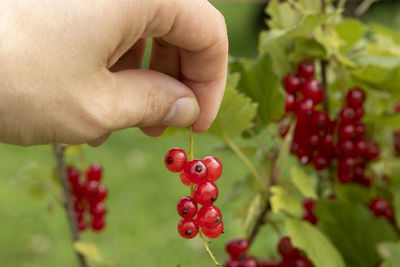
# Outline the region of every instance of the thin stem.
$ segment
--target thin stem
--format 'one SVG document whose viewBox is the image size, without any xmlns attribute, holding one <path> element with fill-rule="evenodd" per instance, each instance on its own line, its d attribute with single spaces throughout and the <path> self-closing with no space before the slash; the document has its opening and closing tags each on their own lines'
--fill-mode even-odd
<svg viewBox="0 0 400 267">
<path fill-rule="evenodd" d="M 210 249 L 208 245 L 208 242 L 200 230 L 199 232 L 199 236 L 202 241 L 207 252 L 212 260 L 216 266 L 223 266 L 223 265 L 219 263 Z M 193 160 L 194 158 L 194 136 L 192 126 L 191 126 L 189 127 L 188 127 L 190 139 L 189 150 L 189 160 Z M 192 198 L 193 196 L 194 186 L 193 182 L 190 187 L 190 194 Z"/>
<path fill-rule="evenodd" d="M 266 197 L 268 194 L 268 190 L 267 192 L 266 186 L 261 176 L 257 170 L 256 168 L 245 155 L 234 143 L 229 137 L 225 136 L 225 141 L 228 145 L 237 155 L 247 166 L 255 178 L 257 182 L 258 182 L 265 193 Z"/>
<path fill-rule="evenodd" d="M 256 142 L 260 147 L 264 153 L 268 158 L 272 159 L 273 155 L 271 153 L 265 145 L 260 139 L 256 133 L 251 129 L 249 129 L 248 132 L 250 135 Z"/>
<path fill-rule="evenodd" d="M 250 234 L 248 238 L 248 241 L 250 245 L 252 244 L 256 236 L 261 228 L 261 226 L 265 224 L 266 223 L 265 218 L 268 212 L 271 208 L 269 201 L 268 199 L 263 209 L 260 213 Z"/>
<path fill-rule="evenodd" d="M 327 73 L 327 68 L 328 62 L 322 59 L 320 63 L 321 65 L 322 84 L 324 92 L 323 106 L 326 113 L 329 114 L 330 107 L 329 106 L 329 93 Z"/>
<path fill-rule="evenodd" d="M 58 176 L 63 190 L 65 202 L 65 207 L 67 214 L 73 242 L 76 242 L 80 240 L 78 227 L 76 222 L 77 222 L 75 215 L 73 204 L 71 196 L 70 189 L 67 177 L 67 173 L 64 158 L 64 151 L 65 147 L 59 144 L 54 144 L 53 147 L 57 163 Z M 80 267 L 88 267 L 86 260 L 82 254 L 75 250 L 75 253 L 77 257 L 78 261 Z"/>
<path fill-rule="evenodd" d="M 295 9 L 300 13 L 305 16 L 308 15 L 309 12 L 306 10 L 294 0 L 287 0 L 288 3 Z"/>
</svg>

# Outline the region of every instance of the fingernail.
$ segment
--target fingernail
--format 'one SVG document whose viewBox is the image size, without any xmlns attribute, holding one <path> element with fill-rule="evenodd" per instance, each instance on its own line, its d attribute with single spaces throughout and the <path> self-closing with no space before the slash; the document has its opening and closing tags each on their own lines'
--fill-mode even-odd
<svg viewBox="0 0 400 267">
<path fill-rule="evenodd" d="M 188 126 L 192 124 L 197 118 L 199 114 L 199 106 L 197 102 L 194 98 L 183 97 L 177 100 L 173 105 L 168 114 L 163 121 L 163 124 L 167 126 Z"/>
</svg>

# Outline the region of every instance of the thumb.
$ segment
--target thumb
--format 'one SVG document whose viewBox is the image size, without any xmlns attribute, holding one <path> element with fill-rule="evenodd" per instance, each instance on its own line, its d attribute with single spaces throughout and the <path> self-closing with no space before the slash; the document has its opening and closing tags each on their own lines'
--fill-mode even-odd
<svg viewBox="0 0 400 267">
<path fill-rule="evenodd" d="M 126 70 L 115 73 L 110 73 L 111 78 L 107 79 L 110 83 L 110 88 L 112 91 L 110 99 L 112 108 L 108 109 L 112 112 L 109 122 L 108 128 L 112 131 L 133 127 L 137 127 L 182 126 L 189 126 L 198 118 L 200 110 L 198 103 L 194 94 L 187 86 L 175 79 L 165 74 L 149 70 Z"/>
</svg>

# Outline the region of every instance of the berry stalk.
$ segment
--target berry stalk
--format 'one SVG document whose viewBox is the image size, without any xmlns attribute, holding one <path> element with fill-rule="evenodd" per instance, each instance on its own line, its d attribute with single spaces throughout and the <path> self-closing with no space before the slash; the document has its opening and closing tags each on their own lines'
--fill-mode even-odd
<svg viewBox="0 0 400 267">
<path fill-rule="evenodd" d="M 63 190 L 65 202 L 65 207 L 72 236 L 73 243 L 80 240 L 78 227 L 73 204 L 71 194 L 69 183 L 67 177 L 67 172 L 64 159 L 64 152 L 65 146 L 58 144 L 54 144 L 53 146 L 55 158 L 56 158 L 58 175 Z M 82 254 L 75 250 L 75 253 L 77 257 L 78 261 L 80 267 L 88 267 L 88 265 L 85 258 Z"/>
</svg>

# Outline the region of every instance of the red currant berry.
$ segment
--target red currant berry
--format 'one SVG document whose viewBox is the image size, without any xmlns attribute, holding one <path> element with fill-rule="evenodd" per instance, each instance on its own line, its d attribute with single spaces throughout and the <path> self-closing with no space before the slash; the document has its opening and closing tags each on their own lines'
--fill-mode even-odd
<svg viewBox="0 0 400 267">
<path fill-rule="evenodd" d="M 364 140 L 360 140 L 355 143 L 354 152 L 354 154 L 358 157 L 364 157 L 366 155 L 367 149 L 367 144 Z"/>
<path fill-rule="evenodd" d="M 374 213 L 375 217 L 385 217 L 390 220 L 393 219 L 393 210 L 387 200 L 382 198 L 374 198 L 369 205 L 369 209 Z"/>
<path fill-rule="evenodd" d="M 283 81 L 285 89 L 289 94 L 295 94 L 298 90 L 301 82 L 299 78 L 294 74 L 288 74 L 284 79 Z"/>
<path fill-rule="evenodd" d="M 311 261 L 305 258 L 299 258 L 297 259 L 296 259 L 292 262 L 291 263 L 290 267 L 313 267 L 313 264 L 310 262 Z"/>
<path fill-rule="evenodd" d="M 200 160 L 199 159 L 195 159 L 190 161 L 185 165 L 184 169 L 184 173 L 185 175 L 191 183 L 198 184 L 205 180 L 207 178 L 208 174 L 207 168 L 205 164 Z"/>
<path fill-rule="evenodd" d="M 362 107 L 358 107 L 360 108 L 356 108 L 355 111 L 355 121 L 360 121 L 364 115 L 364 108 Z"/>
<path fill-rule="evenodd" d="M 221 220 L 221 224 L 220 222 L 217 227 L 213 228 L 201 228 L 203 234 L 207 237 L 211 239 L 213 239 L 219 237 L 224 231 L 224 225 L 222 221 Z"/>
<path fill-rule="evenodd" d="M 80 232 L 82 232 L 86 230 L 87 228 L 87 223 L 83 220 L 79 221 L 78 221 L 77 225 Z"/>
<path fill-rule="evenodd" d="M 302 220 L 305 221 L 306 221 L 314 225 L 318 224 L 317 223 L 317 219 L 315 215 L 313 213 L 306 211 L 302 217 Z"/>
<path fill-rule="evenodd" d="M 301 84 L 301 92 L 306 99 L 311 99 L 313 102 L 315 106 L 323 101 L 324 94 L 323 89 L 317 80 L 308 80 Z"/>
<path fill-rule="evenodd" d="M 73 199 L 74 203 L 74 210 L 77 212 L 83 212 L 85 208 L 84 202 L 83 202 L 81 198 L 74 197 Z"/>
<path fill-rule="evenodd" d="M 102 178 L 102 168 L 100 164 L 96 163 L 92 163 L 89 167 L 86 173 L 87 180 L 91 180 L 100 181 Z"/>
<path fill-rule="evenodd" d="M 198 209 L 198 207 L 196 201 L 192 198 L 187 196 L 180 199 L 177 204 L 177 210 L 179 214 L 182 218 L 185 218 L 190 219 L 196 216 Z"/>
<path fill-rule="evenodd" d="M 223 169 L 221 162 L 218 159 L 218 158 L 212 156 L 208 156 L 202 159 L 203 162 L 206 166 L 208 175 L 207 176 L 207 180 L 215 182 L 215 181 L 219 179 L 222 173 L 222 169 Z"/>
<path fill-rule="evenodd" d="M 90 215 L 91 213 L 93 217 L 103 217 L 107 212 L 106 206 L 105 206 L 103 202 L 99 202 L 96 204 L 91 206 L 90 209 Z"/>
<path fill-rule="evenodd" d="M 222 221 L 222 215 L 218 207 L 214 206 L 209 206 L 207 207 L 203 207 L 199 210 L 196 218 L 197 220 L 198 225 L 201 227 L 212 229 L 216 228 Z"/>
<path fill-rule="evenodd" d="M 363 138 L 366 132 L 366 127 L 364 123 L 359 122 L 354 125 L 355 127 L 355 134 L 357 139 L 359 139 Z"/>
<path fill-rule="evenodd" d="M 184 238 L 189 239 L 193 238 L 198 234 L 199 228 L 197 222 L 193 219 L 183 219 L 179 221 L 178 226 L 178 231 L 180 235 Z"/>
<path fill-rule="evenodd" d="M 296 100 L 295 96 L 291 94 L 287 94 L 285 98 L 285 110 L 286 112 L 295 111 L 296 107 Z"/>
<path fill-rule="evenodd" d="M 310 163 L 312 151 L 309 150 L 304 147 L 300 146 L 299 146 L 296 151 L 296 155 L 300 161 L 301 164 L 305 165 L 309 163 Z"/>
<path fill-rule="evenodd" d="M 297 70 L 297 76 L 300 77 L 307 79 L 312 78 L 315 72 L 315 70 L 313 62 L 309 61 L 304 61 L 300 63 L 299 64 Z"/>
<path fill-rule="evenodd" d="M 314 104 L 312 100 L 310 99 L 301 99 L 296 106 L 296 114 L 299 118 L 300 120 L 304 120 L 306 121 L 312 118 L 314 110 Z"/>
<path fill-rule="evenodd" d="M 310 198 L 305 198 L 307 199 L 304 199 L 302 204 L 306 211 L 311 212 L 315 209 L 315 204 L 316 206 L 315 200 L 314 200 Z"/>
<path fill-rule="evenodd" d="M 204 206 L 211 206 L 217 200 L 218 196 L 218 189 L 216 185 L 212 182 L 208 181 L 205 181 L 195 186 L 194 191 L 194 198 L 197 202 L 198 203 Z"/>
<path fill-rule="evenodd" d="M 320 136 L 316 134 L 313 134 L 309 136 L 308 141 L 308 145 L 311 150 L 316 150 L 319 146 L 320 140 Z"/>
<path fill-rule="evenodd" d="M 315 111 L 313 117 L 313 124 L 320 130 L 324 130 L 328 127 L 329 119 L 327 113 L 323 111 Z"/>
<path fill-rule="evenodd" d="M 231 239 L 226 245 L 226 250 L 231 257 L 233 258 L 237 258 L 241 255 L 246 253 L 249 248 L 249 244 L 250 245 L 247 239 Z"/>
<path fill-rule="evenodd" d="M 225 267 L 239 267 L 239 264 L 241 262 L 237 259 L 233 259 L 232 258 L 228 259 L 225 263 Z"/>
<path fill-rule="evenodd" d="M 278 246 L 278 251 L 284 259 L 288 259 L 292 257 L 295 250 L 293 246 L 289 237 L 284 237 L 279 241 Z"/>
<path fill-rule="evenodd" d="M 327 134 L 323 136 L 321 142 L 322 151 L 327 155 L 330 155 L 332 150 L 334 149 L 333 139 L 333 135 L 331 134 Z"/>
<path fill-rule="evenodd" d="M 184 171 L 180 172 L 180 179 L 183 184 L 187 186 L 190 186 L 191 184 L 190 180 L 186 177 L 184 172 L 182 172 Z"/>
<path fill-rule="evenodd" d="M 187 161 L 187 157 L 185 151 L 179 148 L 174 148 L 170 150 L 169 150 L 165 156 L 164 163 L 168 170 L 172 172 L 179 172 L 183 170 Z"/>
<path fill-rule="evenodd" d="M 339 172 L 347 172 L 351 171 L 355 168 L 356 164 L 356 162 L 354 158 L 349 157 L 347 158 L 343 158 L 339 159 L 338 164 L 338 168 Z"/>
<path fill-rule="evenodd" d="M 362 106 L 366 98 L 366 95 L 364 91 L 360 88 L 353 88 L 348 92 L 347 97 L 347 104 L 348 106 L 353 108 L 357 108 Z"/>
<path fill-rule="evenodd" d="M 371 140 L 372 141 L 367 141 L 367 148 L 366 157 L 368 161 L 370 161 L 378 157 L 379 157 L 380 151 L 379 147 L 377 143 Z"/>
<path fill-rule="evenodd" d="M 239 264 L 238 267 L 257 267 L 258 265 L 257 260 L 253 258 L 243 258 L 245 259 L 241 259 Z"/>
<path fill-rule="evenodd" d="M 350 172 L 339 172 L 338 175 L 338 179 L 340 183 L 345 184 L 350 182 L 353 181 L 354 177 L 354 174 Z"/>
<path fill-rule="evenodd" d="M 352 141 L 348 140 L 344 141 L 341 141 L 339 142 L 337 147 L 338 149 L 338 155 L 342 158 L 349 157 L 353 155 L 354 151 L 354 144 Z"/>
<path fill-rule="evenodd" d="M 340 113 L 340 122 L 343 124 L 351 124 L 356 122 L 357 121 L 356 114 L 355 110 L 349 107 L 343 107 Z"/>
<path fill-rule="evenodd" d="M 92 180 L 87 182 L 84 187 L 84 194 L 87 199 L 90 203 L 97 203 L 102 201 L 106 198 L 107 194 L 107 187 L 106 189 L 105 185 L 101 184 L 97 181 Z"/>
<path fill-rule="evenodd" d="M 80 179 L 79 181 L 80 176 L 80 172 L 79 169 L 73 166 L 69 166 L 67 169 L 67 176 L 71 186 L 73 188 L 80 185 Z"/>
<path fill-rule="evenodd" d="M 339 136 L 340 140 L 344 141 L 345 140 L 352 140 L 356 138 L 356 135 L 355 128 L 353 124 L 348 124 L 339 128 Z"/>
<path fill-rule="evenodd" d="M 312 162 L 316 170 L 320 171 L 323 170 L 328 167 L 329 163 L 328 159 L 324 156 L 320 155 L 315 157 L 312 159 Z"/>
<path fill-rule="evenodd" d="M 105 222 L 104 217 L 93 217 L 91 224 L 91 228 L 96 232 L 102 231 L 105 227 L 106 223 Z"/>
</svg>

